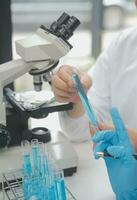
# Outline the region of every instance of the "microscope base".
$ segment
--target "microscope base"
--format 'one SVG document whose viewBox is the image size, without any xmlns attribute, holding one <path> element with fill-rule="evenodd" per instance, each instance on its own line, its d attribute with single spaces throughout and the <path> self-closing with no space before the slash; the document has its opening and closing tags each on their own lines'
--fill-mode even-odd
<svg viewBox="0 0 137 200">
<path fill-rule="evenodd" d="M 77 167 L 70 167 L 72 168 L 64 169 L 63 170 L 64 176 L 66 177 L 71 176 L 75 173 L 77 172 Z"/>
<path fill-rule="evenodd" d="M 70 142 L 63 141 L 61 142 L 54 143 L 50 143 L 47 145 L 47 149 L 49 153 L 52 157 L 58 167 L 64 171 L 64 176 L 71 176 L 77 171 L 78 161 L 78 157 L 76 152 L 73 146 Z"/>
</svg>

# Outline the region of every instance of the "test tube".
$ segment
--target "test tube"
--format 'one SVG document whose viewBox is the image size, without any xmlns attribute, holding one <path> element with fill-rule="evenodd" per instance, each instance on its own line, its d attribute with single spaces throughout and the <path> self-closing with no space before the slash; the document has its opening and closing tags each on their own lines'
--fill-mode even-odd
<svg viewBox="0 0 137 200">
<path fill-rule="evenodd" d="M 32 169 L 30 157 L 30 145 L 29 141 L 25 140 L 26 141 L 22 141 L 21 143 L 23 158 L 23 171 L 24 175 L 23 182 L 23 187 L 24 195 L 25 199 L 29 199 L 31 196 L 31 189 L 30 189 L 31 187 Z"/>
<path fill-rule="evenodd" d="M 49 183 L 49 187 L 48 188 L 49 194 L 49 199 L 52 200 L 56 200 L 56 190 L 54 178 L 55 178 L 54 173 L 54 172 L 50 170 L 50 172 L 48 177 L 49 181 L 48 179 Z"/>
<path fill-rule="evenodd" d="M 77 74 L 78 73 L 73 72 L 72 75 L 72 79 L 74 83 L 77 93 L 79 96 L 83 106 L 87 115 L 92 126 L 93 127 L 98 130 L 98 122 L 95 115 L 92 107 L 85 92 L 81 82 Z"/>
<path fill-rule="evenodd" d="M 25 140 L 21 142 L 22 151 L 23 157 L 23 167 L 24 175 L 29 176 L 31 175 L 32 171 L 31 163 L 30 156 L 30 145 L 29 141 Z"/>
<path fill-rule="evenodd" d="M 31 141 L 32 158 L 32 162 L 33 172 L 32 187 L 33 195 L 36 196 L 37 199 L 41 199 L 39 198 L 41 190 L 40 185 L 40 180 L 41 182 L 40 175 L 40 161 L 39 156 L 40 158 L 40 152 L 39 143 L 37 139 L 34 139 L 32 140 Z"/>
<path fill-rule="evenodd" d="M 31 139 L 31 145 L 32 153 L 32 157 L 33 171 L 34 175 L 37 175 L 38 171 L 38 167 L 39 165 L 38 161 L 39 151 L 39 143 L 37 139 L 33 139 L 32 141 Z"/>
<path fill-rule="evenodd" d="M 56 200 L 56 194 L 55 181 L 54 164 L 52 159 L 47 154 L 46 160 L 47 158 L 46 168 L 47 166 L 46 175 L 46 182 L 47 192 L 49 200 Z"/>
<path fill-rule="evenodd" d="M 67 200 L 65 186 L 64 178 L 63 171 L 58 169 L 55 171 L 55 182 L 57 193 L 57 200 Z"/>
<path fill-rule="evenodd" d="M 28 140 L 24 140 L 22 141 L 21 142 L 21 147 L 22 153 L 23 155 L 28 154 L 30 154 L 30 144 Z"/>
<path fill-rule="evenodd" d="M 48 198 L 48 196 L 46 184 L 46 178 L 45 173 L 46 175 L 45 164 L 45 144 L 43 142 L 39 142 L 39 152 L 38 159 L 39 167 L 38 165 L 39 171 L 39 196 L 41 200 L 45 200 L 44 199 L 48 200 L 47 196 Z"/>
<path fill-rule="evenodd" d="M 39 167 L 38 165 L 39 171 L 39 172 L 43 178 L 45 173 L 44 160 L 44 152 L 45 146 L 43 142 L 39 142 L 38 146 L 39 144 L 39 150 L 38 161 Z"/>
</svg>

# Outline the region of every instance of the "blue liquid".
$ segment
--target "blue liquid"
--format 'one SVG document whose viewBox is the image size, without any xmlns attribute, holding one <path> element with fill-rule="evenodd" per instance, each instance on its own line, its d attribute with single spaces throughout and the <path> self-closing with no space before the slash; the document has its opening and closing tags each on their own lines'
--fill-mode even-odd
<svg viewBox="0 0 137 200">
<path fill-rule="evenodd" d="M 98 127 L 98 123 L 96 119 L 92 108 L 90 104 L 89 103 L 88 98 L 87 100 L 85 99 L 84 98 L 81 94 L 82 93 L 78 92 L 80 98 L 83 106 L 86 112 L 89 119 L 90 123 L 96 127 Z"/>
<path fill-rule="evenodd" d="M 24 160 L 23 167 L 23 171 L 25 176 L 31 176 L 32 170 L 30 158 L 30 156 L 31 155 L 27 154 L 25 155 L 24 156 Z"/>
<path fill-rule="evenodd" d="M 39 148 L 37 147 L 32 147 L 32 155 L 33 165 L 34 171 L 34 175 L 37 175 L 39 167 L 39 158 L 38 160 L 39 154 Z"/>
<path fill-rule="evenodd" d="M 56 200 L 55 191 L 55 187 L 53 186 L 49 188 L 49 196 L 50 198 L 48 199 L 52 200 Z"/>
<path fill-rule="evenodd" d="M 56 180 L 57 189 L 58 195 L 58 199 L 56 200 L 67 200 L 65 188 L 65 184 L 63 179 L 59 180 Z"/>
<path fill-rule="evenodd" d="M 76 73 L 72 73 L 72 79 L 74 82 L 74 86 L 75 84 L 76 89 L 81 101 L 87 115 L 91 124 L 95 126 L 96 128 L 98 127 L 98 123 L 93 111 L 92 107 L 89 102 L 88 98 L 86 94 L 79 78 L 77 74 Z"/>
<path fill-rule="evenodd" d="M 24 157 L 23 170 L 24 176 L 23 187 L 24 195 L 25 199 L 29 199 L 31 194 L 31 181 L 32 169 L 30 160 L 30 156 L 31 155 L 28 154 L 24 155 Z"/>
<path fill-rule="evenodd" d="M 27 200 L 67 200 L 66 196 L 64 180 L 61 177 L 57 178 L 55 170 L 52 164 L 45 155 L 41 154 L 39 147 L 40 146 L 34 145 L 36 146 L 32 146 L 32 157 L 31 159 L 29 154 L 24 155 L 23 160 L 23 170 L 24 174 L 23 185 L 24 199 Z M 32 158 L 32 163 L 31 161 Z"/>
</svg>

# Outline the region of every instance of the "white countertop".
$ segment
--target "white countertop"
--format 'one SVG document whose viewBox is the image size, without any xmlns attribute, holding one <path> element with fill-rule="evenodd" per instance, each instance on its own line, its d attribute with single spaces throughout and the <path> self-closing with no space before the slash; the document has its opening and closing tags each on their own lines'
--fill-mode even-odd
<svg viewBox="0 0 137 200">
<path fill-rule="evenodd" d="M 92 146 L 91 142 L 86 142 L 82 143 L 73 143 L 73 145 L 76 151 L 79 158 L 78 171 L 71 177 L 64 178 L 67 186 L 70 190 L 77 200 L 115 200 L 114 195 L 111 189 L 108 178 L 105 166 L 103 159 L 97 160 L 95 160 L 92 154 Z M 21 168 L 22 160 L 21 151 L 20 147 L 11 147 L 13 148 L 9 148 L 6 150 L 0 151 L 0 173 L 12 169 L 17 169 Z M 58 120 L 56 112 L 45 119 L 38 121 L 34 121 L 32 127 L 33 127 L 37 126 L 41 124 L 47 127 L 51 130 L 53 137 L 54 142 L 55 141 L 59 139 L 58 138 L 57 130 L 60 129 Z M 55 123 L 53 128 L 53 119 Z M 0 200 L 3 198 L 0 195 Z"/>
</svg>

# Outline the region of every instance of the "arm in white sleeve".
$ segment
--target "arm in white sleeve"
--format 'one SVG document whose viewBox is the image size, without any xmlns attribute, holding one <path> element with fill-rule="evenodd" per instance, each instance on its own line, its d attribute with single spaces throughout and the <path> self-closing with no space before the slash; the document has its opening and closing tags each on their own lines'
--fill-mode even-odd
<svg viewBox="0 0 137 200">
<path fill-rule="evenodd" d="M 59 112 L 59 117 L 61 128 L 62 129 L 65 136 L 71 141 L 80 142 L 84 141 L 89 140 L 91 136 L 90 135 L 89 124 L 86 114 L 85 114 L 82 116 L 78 118 L 72 118 L 68 115 L 66 111 L 62 112 Z"/>
<path fill-rule="evenodd" d="M 120 49 L 118 49 L 117 46 L 119 42 L 119 37 L 117 37 L 109 47 L 109 48 L 104 51 L 99 58 L 96 63 L 94 67 L 89 71 L 89 75 L 90 75 L 93 81 L 93 85 L 89 91 L 88 94 L 89 99 L 97 117 L 99 121 L 103 122 L 103 123 L 107 124 L 110 122 L 110 118 L 109 111 L 111 104 L 111 93 L 110 88 L 111 70 L 114 66 L 115 58 L 115 52 Z M 89 139 L 90 137 L 89 123 L 87 118 L 86 115 L 84 115 L 78 118 L 72 118 L 68 116 L 67 112 L 63 112 L 59 113 L 59 116 L 61 127 L 64 133 L 70 140 L 77 141 L 83 141 Z"/>
</svg>

